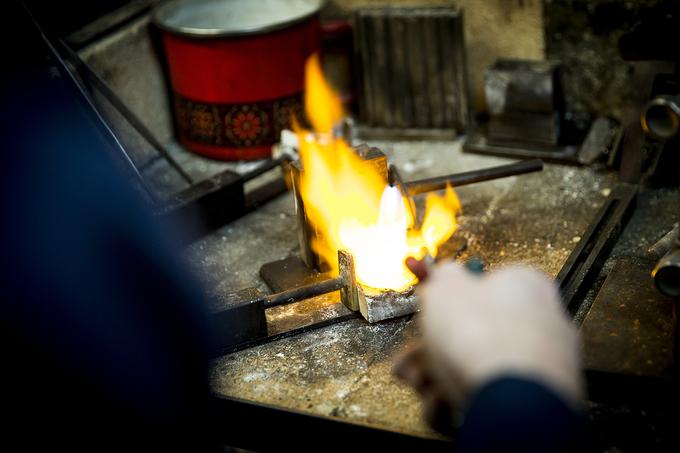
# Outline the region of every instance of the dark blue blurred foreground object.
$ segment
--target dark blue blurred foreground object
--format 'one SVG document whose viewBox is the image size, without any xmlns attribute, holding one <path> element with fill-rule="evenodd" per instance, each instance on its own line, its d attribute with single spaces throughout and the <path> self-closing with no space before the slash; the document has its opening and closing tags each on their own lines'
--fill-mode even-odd
<svg viewBox="0 0 680 453">
<path fill-rule="evenodd" d="M 583 451 L 586 447 L 586 424 L 585 417 L 576 413 L 553 393 L 542 385 L 524 378 L 517 378 L 508 376 L 497 379 L 487 384 L 474 395 L 466 412 L 465 422 L 456 439 L 457 450 L 464 452 L 494 451 L 515 452 L 558 452 Z"/>
<path fill-rule="evenodd" d="M 3 301 L 1 315 L 3 393 L 4 433 L 20 438 L 28 449 L 43 444 L 96 451 L 145 447 L 200 450 L 209 440 L 207 425 L 207 334 L 202 305 L 204 297 L 187 269 L 180 265 L 167 234 L 152 223 L 147 209 L 120 175 L 114 141 L 53 55 L 25 10 L 11 10 L 12 28 L 23 32 L 3 41 L 5 64 L 2 85 L 1 114 L 3 154 L 0 183 L 2 271 L 0 275 Z"/>
</svg>

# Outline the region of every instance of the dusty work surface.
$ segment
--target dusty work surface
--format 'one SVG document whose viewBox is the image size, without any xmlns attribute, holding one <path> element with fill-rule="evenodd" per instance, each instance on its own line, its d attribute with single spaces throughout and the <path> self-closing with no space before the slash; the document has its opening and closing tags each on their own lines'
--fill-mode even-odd
<svg viewBox="0 0 680 453">
<path fill-rule="evenodd" d="M 419 435 L 435 435 L 420 418 L 421 407 L 416 394 L 390 374 L 394 359 L 418 333 L 417 316 L 370 325 L 363 320 L 357 319 L 224 356 L 215 361 L 212 374 L 213 389 L 220 394 L 306 411 L 316 414 L 335 416 Z M 492 267 L 506 263 L 521 262 L 537 266 L 550 275 L 555 276 L 592 218 L 617 180 L 613 174 L 595 172 L 587 168 L 547 165 L 543 172 L 461 187 L 457 190 L 465 211 L 459 217 L 460 226 L 455 235 L 466 240 L 468 245 L 461 258 L 477 255 Z M 258 274 L 261 264 L 284 258 L 297 249 L 293 198 L 288 193 L 254 212 L 190 246 L 188 252 L 216 299 L 229 291 L 253 286 L 268 291 Z M 409 180 L 509 163 L 508 159 L 462 154 L 460 141 L 452 142 L 428 142 L 370 143 L 383 149 L 400 168 L 405 180 Z"/>
</svg>

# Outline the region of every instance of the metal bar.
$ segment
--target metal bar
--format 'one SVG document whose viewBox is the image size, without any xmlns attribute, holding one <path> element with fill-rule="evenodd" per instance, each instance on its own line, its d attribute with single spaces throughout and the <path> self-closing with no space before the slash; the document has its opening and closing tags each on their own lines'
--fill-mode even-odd
<svg viewBox="0 0 680 453">
<path fill-rule="evenodd" d="M 676 223 L 673 228 L 655 243 L 647 249 L 646 256 L 649 258 L 657 260 L 661 259 L 664 256 L 672 249 L 680 232 L 680 227 L 678 223 Z"/>
<path fill-rule="evenodd" d="M 65 37 L 65 41 L 71 45 L 78 48 L 83 48 L 94 41 L 105 36 L 110 36 L 118 30 L 147 13 L 154 6 L 155 0 L 133 0 L 126 2 L 120 2 L 124 5 L 101 16 Z"/>
<path fill-rule="evenodd" d="M 585 295 L 599 274 L 602 266 L 631 215 L 634 209 L 637 191 L 637 186 L 625 183 L 620 184 L 614 189 L 597 215 L 582 236 L 581 240 L 566 261 L 556 278 L 559 283 L 563 302 L 572 314 L 576 314 Z"/>
<path fill-rule="evenodd" d="M 244 201 L 244 213 L 250 212 L 263 205 L 269 201 L 283 193 L 287 192 L 288 189 L 284 180 L 285 179 L 279 177 L 273 181 L 265 184 L 248 192 L 245 196 Z"/>
<path fill-rule="evenodd" d="M 284 154 L 276 158 L 267 160 L 266 162 L 249 172 L 243 175 L 242 176 L 243 181 L 246 182 L 251 180 L 277 167 L 284 162 L 291 159 L 288 155 Z"/>
<path fill-rule="evenodd" d="M 77 78 L 57 49 L 55 44 L 65 45 L 60 40 L 53 35 L 45 32 L 36 24 L 40 30 L 42 38 L 63 69 L 67 73 L 74 84 L 96 116 L 102 126 L 110 136 L 116 146 L 120 150 L 123 157 L 124 163 L 128 165 L 132 174 L 152 202 L 158 203 L 159 199 L 147 184 L 140 173 L 120 141 L 110 126 L 104 119 L 95 105 L 91 94 L 86 91 L 80 79 Z"/>
<path fill-rule="evenodd" d="M 444 189 L 448 186 L 455 187 L 507 177 L 522 174 L 539 171 L 543 170 L 543 161 L 539 159 L 534 159 L 516 163 L 466 172 L 408 182 L 406 184 L 409 193 L 413 195 L 438 190 Z"/>
<path fill-rule="evenodd" d="M 302 286 L 278 293 L 265 296 L 264 301 L 264 307 L 265 309 L 296 302 L 302 300 L 339 290 L 343 288 L 344 282 L 341 276 L 336 278 L 325 280 L 320 282 Z"/>
<path fill-rule="evenodd" d="M 304 325 L 293 329 L 278 333 L 273 334 L 269 334 L 260 338 L 255 338 L 251 340 L 235 344 L 231 344 L 219 346 L 213 353 L 213 357 L 219 357 L 224 355 L 276 341 L 295 336 L 332 325 L 356 319 L 363 319 L 359 312 L 349 312 L 346 314 L 342 315 Z"/>
<path fill-rule="evenodd" d="M 96 88 L 118 111 L 135 129 L 179 174 L 190 186 L 194 182 L 190 175 L 179 165 L 160 142 L 156 138 L 153 134 L 134 113 L 127 106 L 118 96 L 108 84 L 91 67 L 81 60 L 79 56 L 63 42 L 58 41 L 59 45 L 68 56 L 68 61 L 73 64 L 78 72 L 92 88 Z"/>
<path fill-rule="evenodd" d="M 190 243 L 217 228 L 249 213 L 287 191 L 287 187 L 283 178 L 278 178 L 244 194 L 243 179 L 234 174 L 234 180 L 229 180 L 229 175 L 234 173 L 227 170 L 220 174 L 194 185 L 174 196 L 171 205 L 166 204 L 157 214 L 164 218 L 170 218 L 183 217 L 185 223 L 190 223 L 183 228 L 184 235 L 179 239 L 186 243 Z"/>
</svg>

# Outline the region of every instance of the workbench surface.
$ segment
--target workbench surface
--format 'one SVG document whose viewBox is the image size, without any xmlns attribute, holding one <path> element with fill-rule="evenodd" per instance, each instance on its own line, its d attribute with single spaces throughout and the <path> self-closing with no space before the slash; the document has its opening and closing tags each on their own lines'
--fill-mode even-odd
<svg viewBox="0 0 680 453">
<path fill-rule="evenodd" d="M 395 359 L 411 340 L 419 336 L 417 315 L 371 325 L 359 318 L 224 356 L 213 361 L 212 388 L 219 394 L 276 405 L 320 415 L 333 416 L 418 435 L 435 435 L 422 420 L 420 403 L 416 393 L 390 374 Z M 616 176 L 611 173 L 560 165 L 547 165 L 542 172 L 460 187 L 457 191 L 463 206 L 456 235 L 468 242 L 462 257 L 477 256 L 493 267 L 507 263 L 519 262 L 537 266 L 551 276 L 555 276 L 592 218 L 615 184 Z M 297 250 L 296 222 L 292 194 L 284 194 L 256 211 L 218 230 L 190 246 L 187 252 L 215 299 L 220 300 L 230 291 L 251 287 L 268 291 L 258 272 L 262 264 L 284 258 Z M 461 140 L 447 142 L 371 142 L 399 166 L 405 180 L 409 180 L 498 165 L 510 162 L 506 159 L 461 153 Z"/>
<path fill-rule="evenodd" d="M 413 391 L 390 374 L 395 358 L 418 333 L 417 315 L 373 325 L 357 319 L 221 357 L 213 362 L 212 382 L 215 393 L 373 425 L 425 436 L 435 435 L 420 419 L 421 404 Z M 543 172 L 461 187 L 457 191 L 464 208 L 454 240 L 468 244 L 460 259 L 477 255 L 492 267 L 505 263 L 518 262 L 535 265 L 554 277 L 617 181 L 615 173 L 568 166 L 547 165 Z M 252 286 L 268 291 L 259 274 L 260 265 L 287 257 L 298 250 L 293 198 L 288 193 L 187 247 L 186 254 L 218 306 L 226 303 L 226 293 Z M 145 16 L 82 51 L 80 55 L 104 77 L 163 143 L 187 172 L 198 182 L 225 169 L 245 173 L 259 164 L 255 163 L 224 163 L 203 159 L 186 151 L 174 141 L 161 67 L 156 63 L 146 29 L 148 20 Z M 382 149 L 398 165 L 405 181 L 507 163 L 511 160 L 461 153 L 461 140 L 445 142 L 368 142 Z M 677 219 L 678 191 L 642 190 L 636 211 L 601 273 L 606 275 L 617 257 L 641 257 L 648 246 L 668 231 Z M 629 74 L 616 65 L 609 67 L 613 57 L 600 61 L 600 48 L 583 53 L 581 25 L 576 27 L 571 40 L 564 41 L 562 22 L 556 22 L 559 33 L 547 34 L 561 43 L 576 46 L 580 69 L 584 65 L 606 66 L 619 74 Z M 171 194 L 188 186 L 162 159 L 152 159 L 146 174 L 159 194 Z M 592 85 L 610 97 L 605 104 L 625 102 L 616 81 L 606 77 L 608 88 Z M 579 96 L 591 101 L 590 90 L 581 90 L 594 76 L 592 71 L 577 71 L 580 75 L 572 85 L 582 91 Z M 127 149 L 146 157 L 157 153 L 139 137 Z M 635 421 L 634 429 L 621 429 L 621 423 L 611 424 L 611 437 L 623 437 L 641 427 Z M 297 310 L 292 306 L 269 310 L 268 319 L 284 317 Z M 589 296 L 574 320 L 581 323 L 593 298 Z M 565 6 L 555 2 L 553 16 L 562 17 Z M 334 301 L 321 299 L 302 304 L 319 306 Z M 591 414 L 599 414 L 601 408 L 589 405 Z M 250 188 L 263 181 L 247 182 Z M 657 437 L 656 424 L 649 429 Z M 126 133 L 130 140 L 138 134 Z"/>
</svg>

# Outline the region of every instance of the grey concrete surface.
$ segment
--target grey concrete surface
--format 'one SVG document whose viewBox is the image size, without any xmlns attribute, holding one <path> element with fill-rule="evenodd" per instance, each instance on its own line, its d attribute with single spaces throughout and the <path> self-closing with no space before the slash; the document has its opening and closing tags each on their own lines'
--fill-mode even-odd
<svg viewBox="0 0 680 453">
<path fill-rule="evenodd" d="M 214 390 L 221 394 L 301 410 L 320 415 L 334 416 L 410 433 L 436 436 L 422 420 L 420 403 L 414 392 L 391 375 L 391 368 L 396 357 L 418 333 L 417 315 L 370 325 L 358 319 L 221 357 L 214 362 L 211 379 Z M 615 183 L 615 175 L 586 168 L 547 165 L 543 172 L 461 187 L 457 191 L 463 205 L 455 238 L 465 237 L 468 245 L 461 258 L 480 257 L 491 267 L 517 262 L 536 266 L 552 276 L 556 274 Z M 293 200 L 291 194 L 286 194 L 251 214 L 214 232 L 188 248 L 187 254 L 216 298 L 231 290 L 252 286 L 267 291 L 257 272 L 263 263 L 283 258 L 297 249 Z M 508 159 L 462 154 L 459 140 L 450 142 L 371 142 L 386 152 L 392 161 L 396 162 L 406 180 L 508 163 Z M 273 312 L 268 314 L 270 322 L 282 314 Z M 320 301 L 309 301 L 318 308 Z"/>
</svg>

